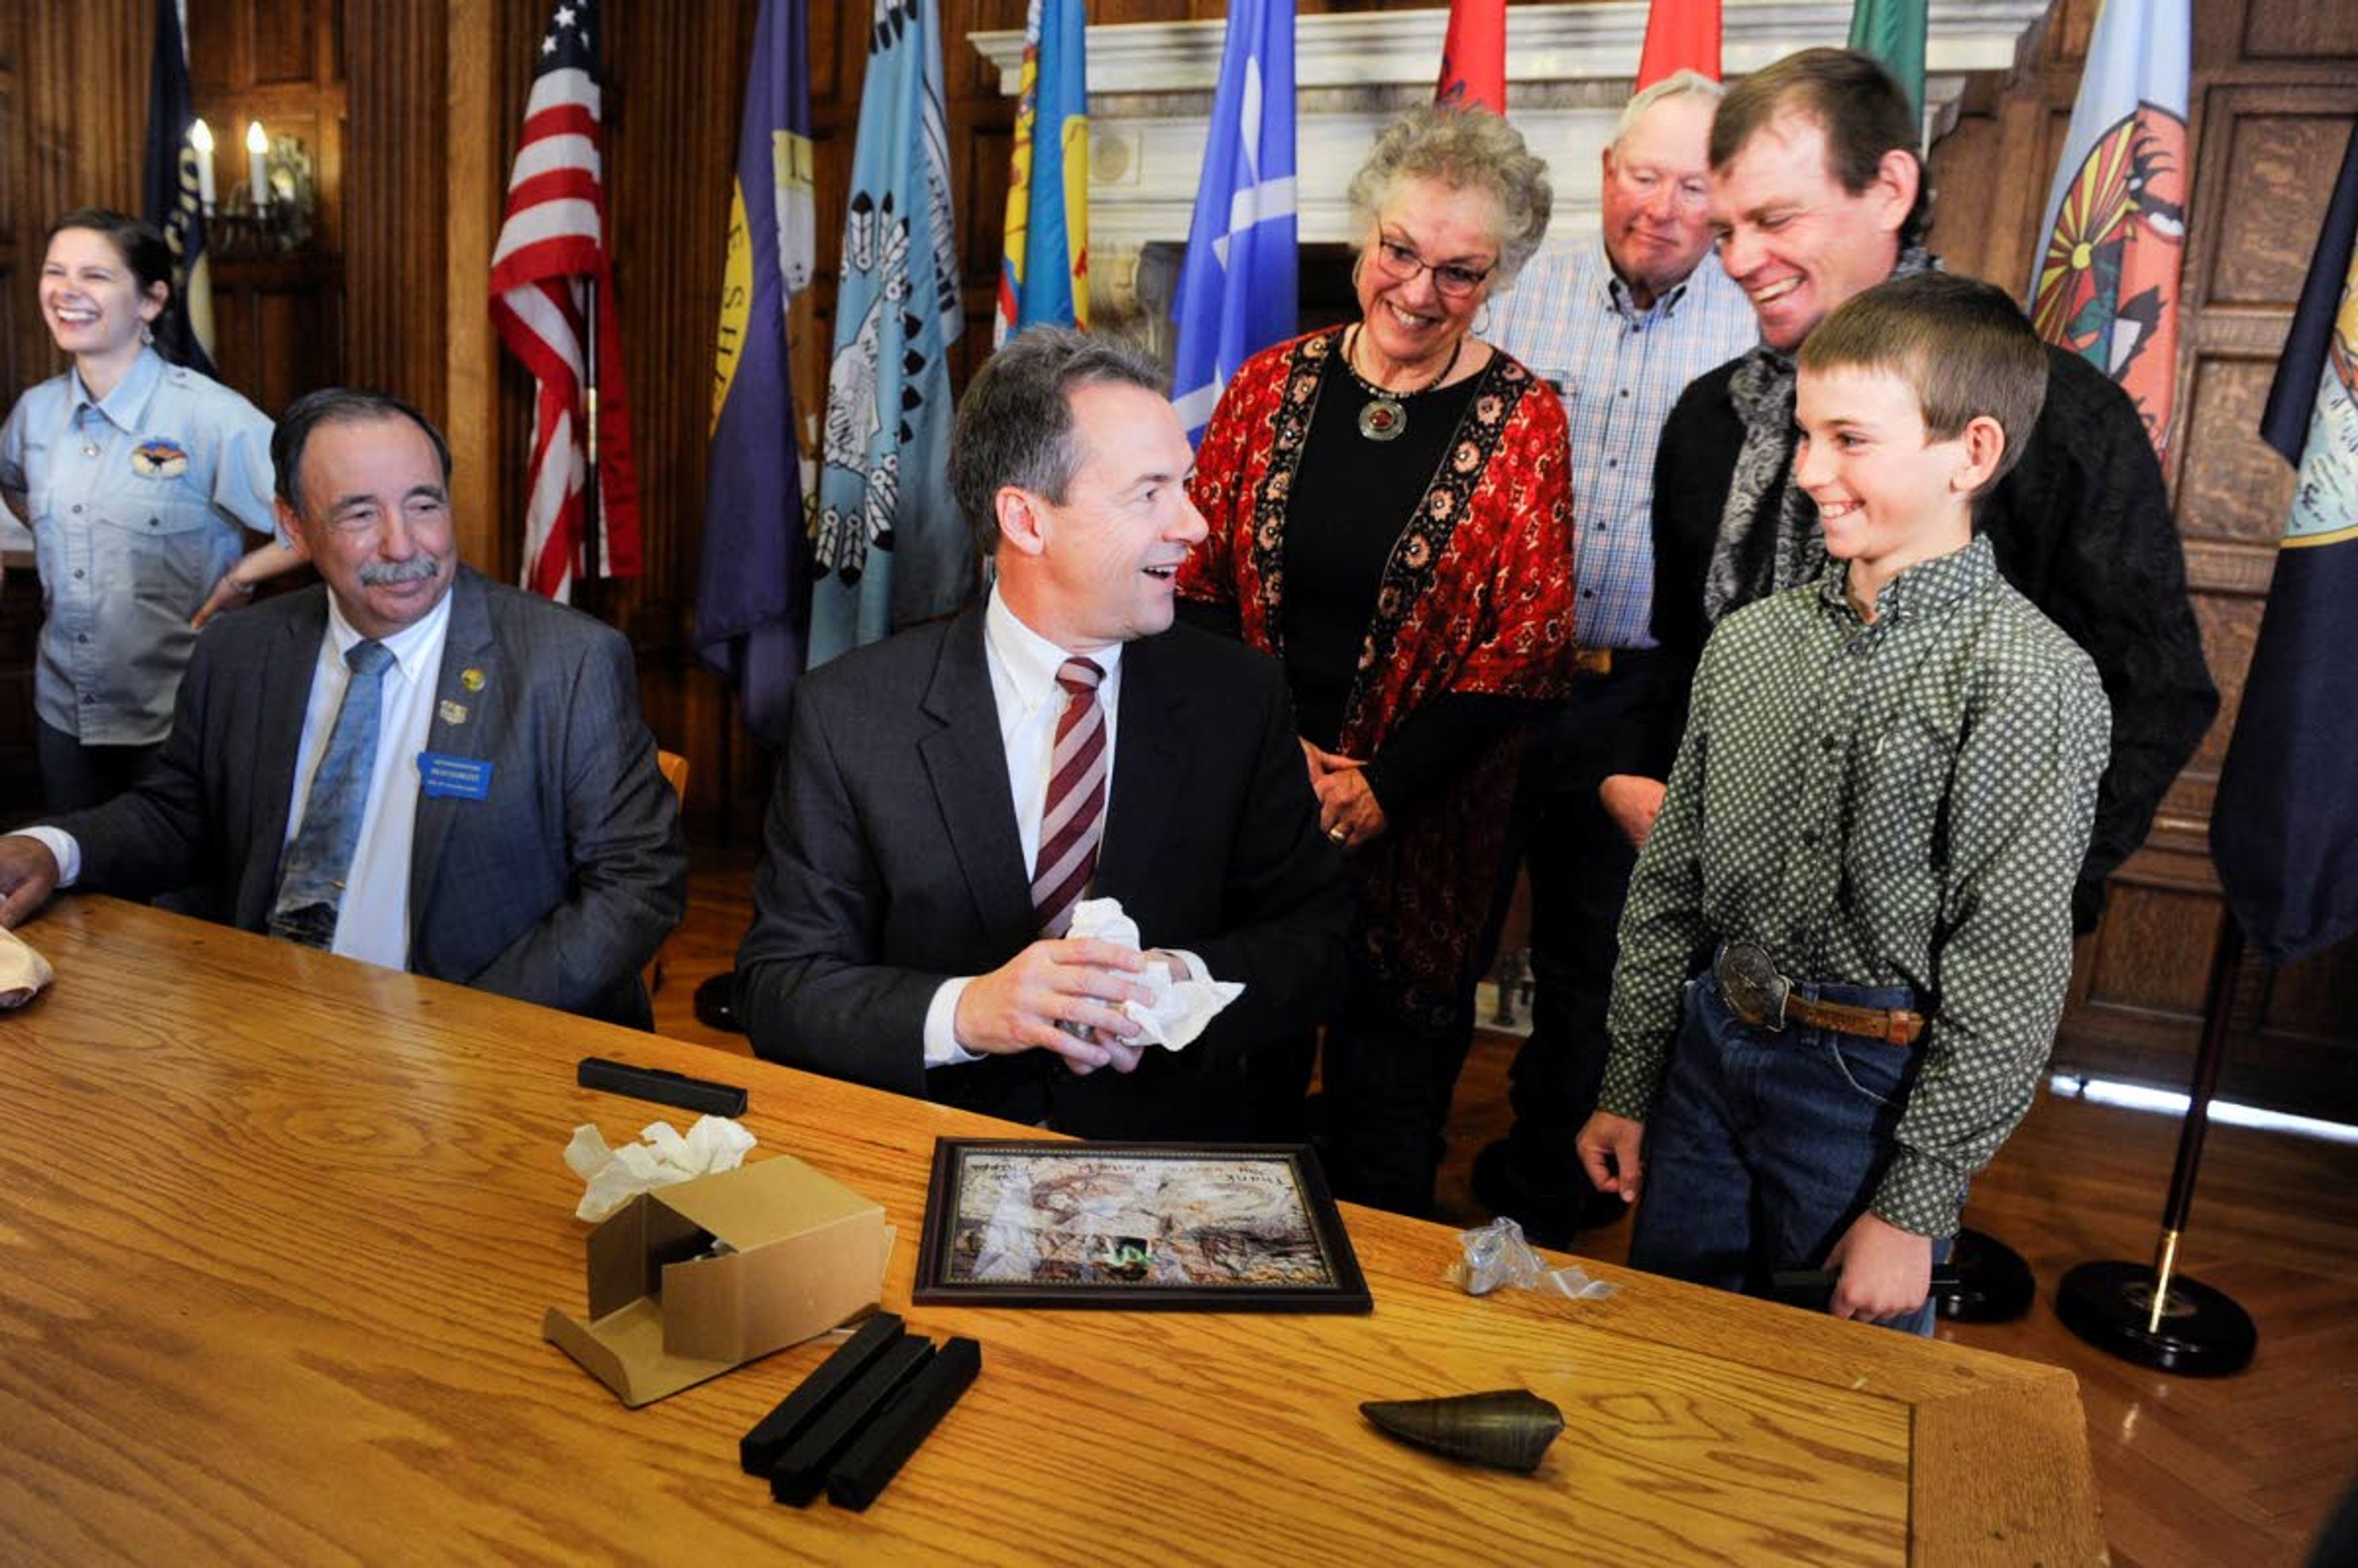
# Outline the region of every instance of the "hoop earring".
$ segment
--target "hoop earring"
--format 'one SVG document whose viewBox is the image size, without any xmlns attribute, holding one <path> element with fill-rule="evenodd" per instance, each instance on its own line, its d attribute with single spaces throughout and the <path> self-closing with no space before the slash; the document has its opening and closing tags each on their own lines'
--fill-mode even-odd
<svg viewBox="0 0 2358 1568">
<path fill-rule="evenodd" d="M 1470 329 L 1472 334 L 1477 337 L 1487 337 L 1490 323 L 1490 301 L 1486 298 L 1477 308 L 1477 312 Z"/>
</svg>

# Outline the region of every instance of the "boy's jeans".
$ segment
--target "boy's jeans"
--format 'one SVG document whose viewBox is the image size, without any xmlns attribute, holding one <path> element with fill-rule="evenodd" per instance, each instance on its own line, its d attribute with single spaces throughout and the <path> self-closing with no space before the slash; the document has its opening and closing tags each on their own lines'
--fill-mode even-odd
<svg viewBox="0 0 2358 1568">
<path fill-rule="evenodd" d="M 1747 1025 L 1731 1013 L 1709 969 L 1686 987 L 1684 1017 L 1661 1096 L 1645 1130 L 1643 1193 L 1633 1224 L 1628 1262 L 1639 1270 L 1764 1296 L 1772 1271 L 1815 1268 L 1870 1202 L 1894 1148 L 1892 1136 L 1917 1069 L 1920 1049 L 1789 1024 L 1778 1033 Z M 1914 1006 L 1909 989 L 1797 984 L 1797 993 L 1817 1000 L 1880 1008 Z M 1929 1302 L 1921 1311 L 1884 1321 L 1887 1325 L 1930 1336 L 1935 1311 Z M 1946 1261 L 1952 1239 L 1933 1245 L 1934 1265 Z"/>
</svg>

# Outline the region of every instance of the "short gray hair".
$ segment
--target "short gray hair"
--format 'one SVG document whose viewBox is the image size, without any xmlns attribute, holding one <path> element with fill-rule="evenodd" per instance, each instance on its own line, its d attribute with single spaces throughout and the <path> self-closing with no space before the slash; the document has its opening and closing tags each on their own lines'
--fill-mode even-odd
<svg viewBox="0 0 2358 1568">
<path fill-rule="evenodd" d="M 1485 108 L 1435 105 L 1414 108 L 1385 129 L 1350 183 L 1347 193 L 1357 249 L 1363 249 L 1373 231 L 1379 211 L 1403 179 L 1428 179 L 1455 189 L 1485 189 L 1498 200 L 1503 231 L 1497 236 L 1500 254 L 1492 279 L 1494 287 L 1504 288 L 1541 246 L 1551 217 L 1552 196 L 1545 162 L 1529 151 L 1522 135 L 1503 117 Z"/>
<path fill-rule="evenodd" d="M 1674 97 L 1698 97 L 1715 106 L 1725 96 L 1725 86 L 1691 68 L 1682 68 L 1634 94 L 1626 105 L 1617 124 L 1611 145 L 1617 151 L 1639 117 L 1655 104 Z"/>
<path fill-rule="evenodd" d="M 1083 386 L 1109 383 L 1130 384 L 1167 395 L 1168 382 L 1156 361 L 1121 336 L 1040 324 L 1010 339 L 984 362 L 957 405 L 946 463 L 951 490 L 984 555 L 994 554 L 1000 535 L 994 502 L 1000 490 L 1011 484 L 1062 505 L 1080 457 L 1075 444 L 1070 394 Z"/>
</svg>

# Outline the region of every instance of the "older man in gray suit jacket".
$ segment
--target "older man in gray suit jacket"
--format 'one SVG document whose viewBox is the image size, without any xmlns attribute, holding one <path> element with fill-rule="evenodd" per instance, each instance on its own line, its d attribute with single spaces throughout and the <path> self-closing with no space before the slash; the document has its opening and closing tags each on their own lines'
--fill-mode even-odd
<svg viewBox="0 0 2358 1568">
<path fill-rule="evenodd" d="M 637 974 L 685 909 L 686 866 L 674 794 L 658 773 L 654 742 L 639 713 L 630 648 L 615 631 L 573 611 L 489 582 L 457 562 L 446 442 L 415 409 L 383 395 L 335 389 L 303 397 L 282 417 L 273 441 L 281 527 L 326 583 L 215 621 L 200 639 L 156 774 L 114 801 L 0 840 L 0 924 L 17 925 L 59 884 L 141 896 L 180 889 L 195 914 L 361 958 L 590 1016 L 646 1026 L 652 1016 Z"/>
</svg>

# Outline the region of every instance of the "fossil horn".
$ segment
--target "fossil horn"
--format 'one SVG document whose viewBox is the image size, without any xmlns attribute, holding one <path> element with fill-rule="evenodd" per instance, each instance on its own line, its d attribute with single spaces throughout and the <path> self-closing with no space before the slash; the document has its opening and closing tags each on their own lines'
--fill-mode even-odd
<svg viewBox="0 0 2358 1568">
<path fill-rule="evenodd" d="M 1463 1461 L 1527 1473 L 1537 1469 L 1549 1445 L 1565 1426 L 1558 1407 L 1524 1390 L 1499 1390 L 1423 1400 L 1363 1402 L 1359 1410 L 1379 1429 L 1396 1439 Z"/>
</svg>

